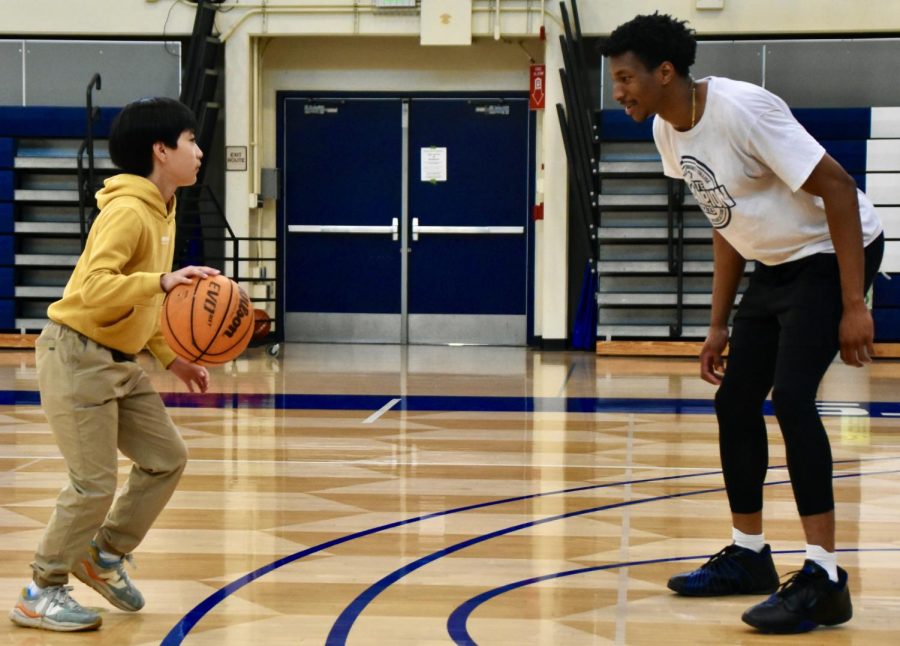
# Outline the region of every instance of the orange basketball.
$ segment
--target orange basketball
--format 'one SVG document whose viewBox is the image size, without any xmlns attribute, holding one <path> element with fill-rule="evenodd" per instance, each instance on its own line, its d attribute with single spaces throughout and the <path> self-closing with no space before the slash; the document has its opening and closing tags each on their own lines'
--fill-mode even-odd
<svg viewBox="0 0 900 646">
<path fill-rule="evenodd" d="M 196 279 L 190 285 L 180 284 L 166 294 L 161 313 L 160 327 L 165 340 L 174 352 L 187 361 L 203 365 L 220 365 L 232 360 L 242 353 L 252 338 L 254 326 L 253 308 L 247 293 L 232 280 L 222 274 L 202 279 Z"/>
<path fill-rule="evenodd" d="M 263 309 L 254 308 L 253 312 L 255 324 L 253 334 L 253 338 L 258 340 L 268 335 L 271 328 L 271 322 L 268 313 Z"/>
</svg>

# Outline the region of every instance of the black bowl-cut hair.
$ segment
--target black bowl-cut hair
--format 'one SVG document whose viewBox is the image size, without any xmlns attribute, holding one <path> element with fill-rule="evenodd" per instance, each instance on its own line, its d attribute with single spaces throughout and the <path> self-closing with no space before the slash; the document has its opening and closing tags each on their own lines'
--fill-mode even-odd
<svg viewBox="0 0 900 646">
<path fill-rule="evenodd" d="M 657 13 L 650 15 L 639 15 L 616 28 L 607 38 L 601 39 L 598 48 L 601 55 L 605 57 L 618 56 L 630 51 L 639 59 L 648 70 L 653 70 L 666 61 L 671 62 L 678 73 L 683 76 L 688 76 L 690 68 L 695 62 L 697 45 L 694 30 L 687 27 L 686 22 L 678 20 L 669 15 Z"/>
<path fill-rule="evenodd" d="M 147 177 L 153 172 L 153 145 L 160 141 L 170 148 L 176 148 L 181 134 L 186 130 L 195 132 L 197 128 L 196 118 L 189 108 L 175 99 L 164 97 L 155 97 L 137 100 L 126 105 L 112 122 L 109 140 L 109 150 L 113 163 L 124 172 Z"/>
</svg>

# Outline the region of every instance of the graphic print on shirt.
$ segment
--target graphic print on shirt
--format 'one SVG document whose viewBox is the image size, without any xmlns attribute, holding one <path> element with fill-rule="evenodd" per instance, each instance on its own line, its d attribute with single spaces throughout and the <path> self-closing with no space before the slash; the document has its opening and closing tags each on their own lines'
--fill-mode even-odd
<svg viewBox="0 0 900 646">
<path fill-rule="evenodd" d="M 714 228 L 719 229 L 727 227 L 731 219 L 731 208 L 736 204 L 724 185 L 719 184 L 712 170 L 701 161 L 691 156 L 682 156 L 681 161 L 681 166 L 684 179 L 702 210 L 708 218 Z"/>
</svg>

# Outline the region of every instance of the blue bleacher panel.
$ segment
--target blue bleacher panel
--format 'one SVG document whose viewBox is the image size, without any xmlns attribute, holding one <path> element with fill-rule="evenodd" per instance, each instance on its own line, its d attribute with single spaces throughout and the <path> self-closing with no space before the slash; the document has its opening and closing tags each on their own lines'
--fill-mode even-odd
<svg viewBox="0 0 900 646">
<path fill-rule="evenodd" d="M 0 106 L 0 330 L 17 330 L 17 302 L 15 298 L 17 278 L 17 271 L 15 267 L 15 248 L 16 244 L 15 223 L 16 215 L 15 190 L 20 181 L 18 174 L 22 172 L 14 167 L 20 140 L 37 139 L 51 139 L 81 140 L 87 133 L 87 110 L 82 107 L 14 106 Z M 122 108 L 100 108 L 98 119 L 93 122 L 92 130 L 95 138 L 108 138 L 112 121 Z M 22 319 L 29 319 L 30 315 L 24 315 Z"/>
<path fill-rule="evenodd" d="M 12 299 L 0 299 L 0 329 L 5 329 L 7 330 L 15 328 L 15 301 Z"/>
<path fill-rule="evenodd" d="M 829 154 L 852 175 L 861 189 L 865 192 L 865 174 L 867 170 L 867 139 L 860 140 L 825 140 L 820 142 Z"/>
<path fill-rule="evenodd" d="M 863 140 L 825 140 L 820 142 L 829 154 L 834 157 L 850 174 L 865 173 L 867 169 L 867 164 L 866 160 L 867 152 L 867 142 L 864 138 Z"/>
<path fill-rule="evenodd" d="M 86 109 L 79 107 L 6 106 L 0 106 L 0 137 L 58 137 L 81 138 L 86 134 Z M 101 108 L 99 119 L 94 125 L 94 136 L 102 138 L 107 137 L 113 119 L 121 108 Z"/>
<path fill-rule="evenodd" d="M 875 342 L 896 342 L 900 341 L 900 308 L 875 308 L 873 311 L 873 317 L 876 331 L 875 338 Z"/>
<path fill-rule="evenodd" d="M 0 170 L 0 201 L 12 201 L 15 196 L 15 178 L 13 170 Z"/>
<path fill-rule="evenodd" d="M 652 141 L 652 119 L 648 119 L 642 123 L 638 123 L 628 116 L 623 109 L 610 109 L 601 111 L 600 116 L 600 132 L 602 141 Z"/>
<path fill-rule="evenodd" d="M 871 127 L 871 110 L 867 108 L 808 108 L 791 110 L 798 121 L 837 158 L 839 155 L 848 159 L 850 170 L 865 169 L 857 163 L 865 160 L 865 141 L 869 138 Z M 652 118 L 638 124 L 627 115 L 623 109 L 614 108 L 602 110 L 600 116 L 600 128 L 602 141 L 652 141 Z M 857 150 L 862 141 L 862 151 Z"/>
<path fill-rule="evenodd" d="M 871 108 L 799 108 L 791 110 L 795 117 L 818 141 L 839 140 L 859 140 L 864 141 L 869 138 L 871 130 Z"/>
<path fill-rule="evenodd" d="M 873 289 L 873 301 L 877 306 L 900 307 L 900 276 L 889 279 L 882 274 L 878 274 L 874 282 Z"/>
<path fill-rule="evenodd" d="M 0 235 L 0 266 L 13 266 L 15 259 L 15 239 L 13 235 Z"/>
<path fill-rule="evenodd" d="M 0 137 L 0 169 L 10 169 L 14 167 L 14 160 L 16 147 L 14 139 L 9 137 Z"/>
</svg>

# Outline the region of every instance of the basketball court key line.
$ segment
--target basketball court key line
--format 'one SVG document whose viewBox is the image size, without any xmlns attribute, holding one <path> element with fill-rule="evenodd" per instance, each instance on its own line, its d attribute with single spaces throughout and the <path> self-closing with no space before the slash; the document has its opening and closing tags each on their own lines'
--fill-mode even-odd
<svg viewBox="0 0 900 646">
<path fill-rule="evenodd" d="M 398 398 L 392 399 L 378 410 L 367 418 L 361 423 L 365 424 L 371 424 L 381 417 L 383 415 L 402 400 Z"/>
</svg>

